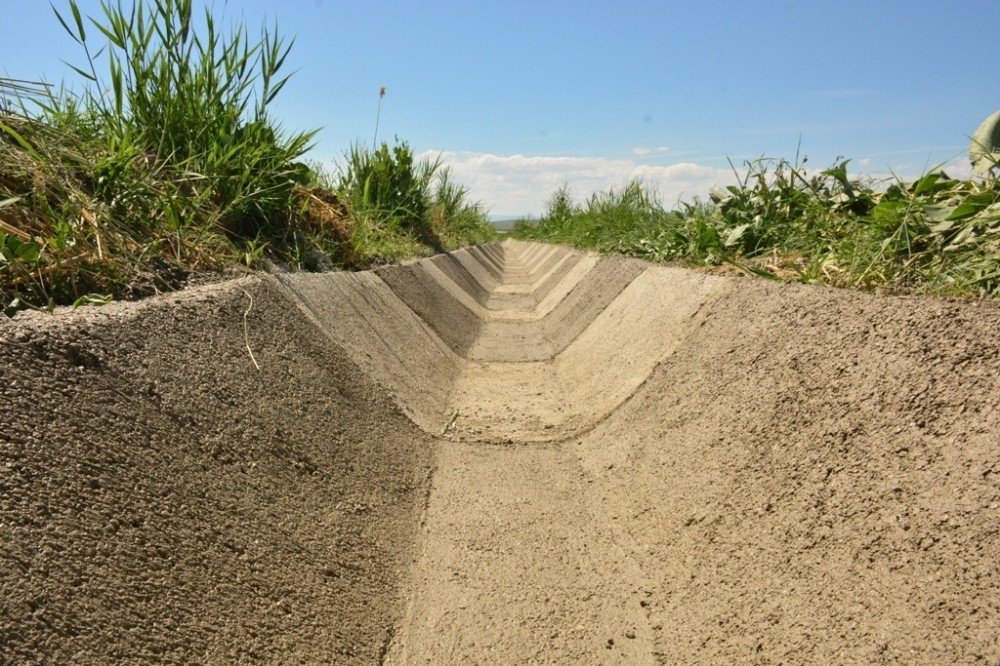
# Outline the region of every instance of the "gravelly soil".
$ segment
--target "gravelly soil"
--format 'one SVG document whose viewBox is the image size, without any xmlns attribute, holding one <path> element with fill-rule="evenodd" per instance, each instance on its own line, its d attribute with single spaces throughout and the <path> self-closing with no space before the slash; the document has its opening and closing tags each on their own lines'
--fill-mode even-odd
<svg viewBox="0 0 1000 666">
<path fill-rule="evenodd" d="M 0 661 L 114 662 L 601 663 L 1000 663 L 1000 308 L 995 304 L 895 298 L 737 278 L 721 278 L 547 246 L 509 241 L 370 273 L 280 276 L 202 287 L 175 296 L 51 317 L 24 316 L 0 328 L 0 388 L 4 402 L 0 458 Z"/>
<path fill-rule="evenodd" d="M 649 625 L 657 627 L 656 652 L 663 663 L 996 663 L 1000 655 L 1000 478 L 1000 388 L 997 308 L 919 300 L 888 300 L 848 293 L 745 281 L 739 287 L 739 297 L 721 301 L 700 331 L 663 362 L 640 392 L 610 419 L 576 443 L 582 465 L 596 481 L 590 504 L 608 508 L 609 527 L 643 573 L 642 585 L 649 590 Z"/>
<path fill-rule="evenodd" d="M 19 321 L 0 330 L 0 394 L 3 400 L 0 461 L 0 663 L 231 663 L 235 662 L 328 663 L 377 661 L 402 606 L 401 574 L 409 568 L 433 450 L 431 439 L 405 418 L 378 387 L 279 294 L 256 281 L 246 280 L 140 303 Z M 256 371 L 244 346 L 243 315 L 249 302 L 243 288 L 253 295 L 255 305 L 248 318 L 251 345 L 262 370 Z"/>
</svg>

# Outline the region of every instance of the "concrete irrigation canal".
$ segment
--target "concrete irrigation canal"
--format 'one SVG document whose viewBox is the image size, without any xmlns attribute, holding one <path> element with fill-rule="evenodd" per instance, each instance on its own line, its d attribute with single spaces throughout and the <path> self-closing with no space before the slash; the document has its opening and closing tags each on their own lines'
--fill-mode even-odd
<svg viewBox="0 0 1000 666">
<path fill-rule="evenodd" d="M 1000 311 L 996 304 L 882 297 L 832 289 L 719 276 L 510 240 L 368 272 L 246 277 L 137 302 L 49 315 L 26 314 L 0 326 L 0 663 L 106 663 L 693 663 L 999 663 L 1000 635 Z"/>
</svg>

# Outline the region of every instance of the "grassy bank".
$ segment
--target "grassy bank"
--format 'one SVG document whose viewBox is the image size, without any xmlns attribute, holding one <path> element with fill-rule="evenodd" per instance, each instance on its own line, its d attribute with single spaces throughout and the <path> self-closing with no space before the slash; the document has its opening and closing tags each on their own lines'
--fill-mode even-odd
<svg viewBox="0 0 1000 666">
<path fill-rule="evenodd" d="M 772 278 L 902 293 L 930 293 L 943 296 L 1000 297 L 1000 181 L 991 174 L 974 180 L 957 180 L 935 170 L 912 182 L 883 183 L 850 177 L 846 160 L 818 172 L 784 160 L 759 159 L 737 171 L 738 184 L 713 190 L 709 200 L 683 203 L 676 209 L 667 209 L 651 190 L 638 182 L 575 203 L 565 189 L 555 192 L 541 220 L 520 223 L 512 234 L 516 237 L 624 253 L 655 261 L 674 261 L 697 266 L 726 266 Z"/>
<path fill-rule="evenodd" d="M 271 105 L 289 79 L 284 69 L 292 45 L 273 30 L 265 29 L 252 38 L 245 25 L 223 30 L 211 11 L 200 18 L 189 0 L 151 0 L 136 2 L 134 10 L 107 3 L 99 17 L 83 16 L 73 1 L 56 17 L 83 54 L 74 68 L 89 86 L 77 94 L 42 85 L 0 78 L 0 304 L 8 314 L 18 309 L 128 298 L 176 288 L 198 275 L 275 266 L 299 269 L 358 268 L 489 239 L 493 233 L 482 210 L 437 162 L 417 161 L 405 141 L 376 149 L 350 148 L 338 168 L 328 173 L 304 161 L 316 132 L 287 132 L 270 113 Z"/>
</svg>

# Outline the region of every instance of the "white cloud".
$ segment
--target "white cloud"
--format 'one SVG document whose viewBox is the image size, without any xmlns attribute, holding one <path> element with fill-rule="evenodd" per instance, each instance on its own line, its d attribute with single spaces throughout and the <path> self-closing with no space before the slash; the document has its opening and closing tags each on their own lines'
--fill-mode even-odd
<svg viewBox="0 0 1000 666">
<path fill-rule="evenodd" d="M 974 176 L 972 164 L 968 157 L 962 157 L 954 158 L 945 163 L 942 168 L 947 174 L 953 178 L 964 179 L 970 179 Z"/>
<path fill-rule="evenodd" d="M 665 146 L 648 147 L 644 146 L 637 146 L 632 148 L 630 152 L 634 155 L 641 157 L 669 152 L 669 147 Z"/>
<path fill-rule="evenodd" d="M 468 187 L 472 198 L 483 202 L 494 215 L 540 215 L 552 193 L 566 183 L 575 198 L 582 199 L 593 193 L 621 186 L 633 179 L 639 179 L 656 188 L 665 204 L 670 205 L 679 198 L 689 199 L 696 195 L 705 197 L 712 185 L 732 182 L 733 176 L 731 170 L 684 162 L 667 165 L 642 164 L 630 159 L 587 157 L 504 155 L 462 151 L 427 151 L 423 156 L 441 158 L 446 165 L 452 168 L 456 181 Z M 663 153 L 668 149 L 662 146 L 649 150 Z"/>
<path fill-rule="evenodd" d="M 973 170 L 969 159 L 964 156 L 958 156 L 942 162 L 912 162 L 880 163 L 869 158 L 864 158 L 857 161 L 860 170 L 850 172 L 852 177 L 863 177 L 890 182 L 898 178 L 907 181 L 915 179 L 928 172 L 937 168 L 946 172 L 948 176 L 958 179 L 969 179 L 973 177 Z"/>
<path fill-rule="evenodd" d="M 426 151 L 421 157 L 440 157 L 453 171 L 456 181 L 469 188 L 471 197 L 484 203 L 495 216 L 541 215 L 546 202 L 560 186 L 568 185 L 575 199 L 582 200 L 594 193 L 620 187 L 631 180 L 638 179 L 655 188 L 665 205 L 671 205 L 679 199 L 689 200 L 695 196 L 706 197 L 711 186 L 733 184 L 734 176 L 731 170 L 689 162 L 679 162 L 667 165 L 657 165 L 630 158 L 504 155 L 463 151 Z M 879 159 L 861 158 L 855 163 L 861 168 L 849 170 L 852 178 L 866 176 L 884 180 L 894 176 L 906 179 L 914 179 L 934 164 L 912 163 L 879 164 Z M 969 178 L 972 170 L 967 158 L 958 157 L 948 161 L 943 167 L 951 177 Z M 821 169 L 808 169 L 809 175 L 815 175 Z"/>
</svg>

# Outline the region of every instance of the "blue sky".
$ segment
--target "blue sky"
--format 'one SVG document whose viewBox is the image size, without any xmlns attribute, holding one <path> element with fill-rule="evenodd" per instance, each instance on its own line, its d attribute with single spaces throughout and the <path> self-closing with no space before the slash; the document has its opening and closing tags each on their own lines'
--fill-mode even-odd
<svg viewBox="0 0 1000 666">
<path fill-rule="evenodd" d="M 638 176 L 656 184 L 666 200 L 705 194 L 711 184 L 729 179 L 726 156 L 737 162 L 760 155 L 793 157 L 799 140 L 814 167 L 827 166 L 838 154 L 853 158 L 857 171 L 914 175 L 929 165 L 957 157 L 950 169 L 962 172 L 967 139 L 981 120 L 1000 107 L 1000 68 L 996 54 L 996 30 L 1000 23 L 1000 1 L 939 1 L 571 2 L 335 2 L 331 0 L 232 0 L 215 6 L 253 26 L 276 17 L 283 32 L 298 38 L 289 63 L 299 71 L 274 107 L 288 128 L 324 127 L 312 159 L 329 162 L 354 140 L 372 141 L 379 86 L 386 85 L 380 135 L 408 139 L 417 151 L 443 155 L 463 182 L 498 215 L 537 214 L 553 189 L 566 182 L 579 197 Z M 0 71 L 19 78 L 71 79 L 61 59 L 79 63 L 80 55 L 42 0 L 0 0 L 5 23 L 0 48 Z M 96 11 L 97 0 L 80 0 L 83 10 Z"/>
</svg>

